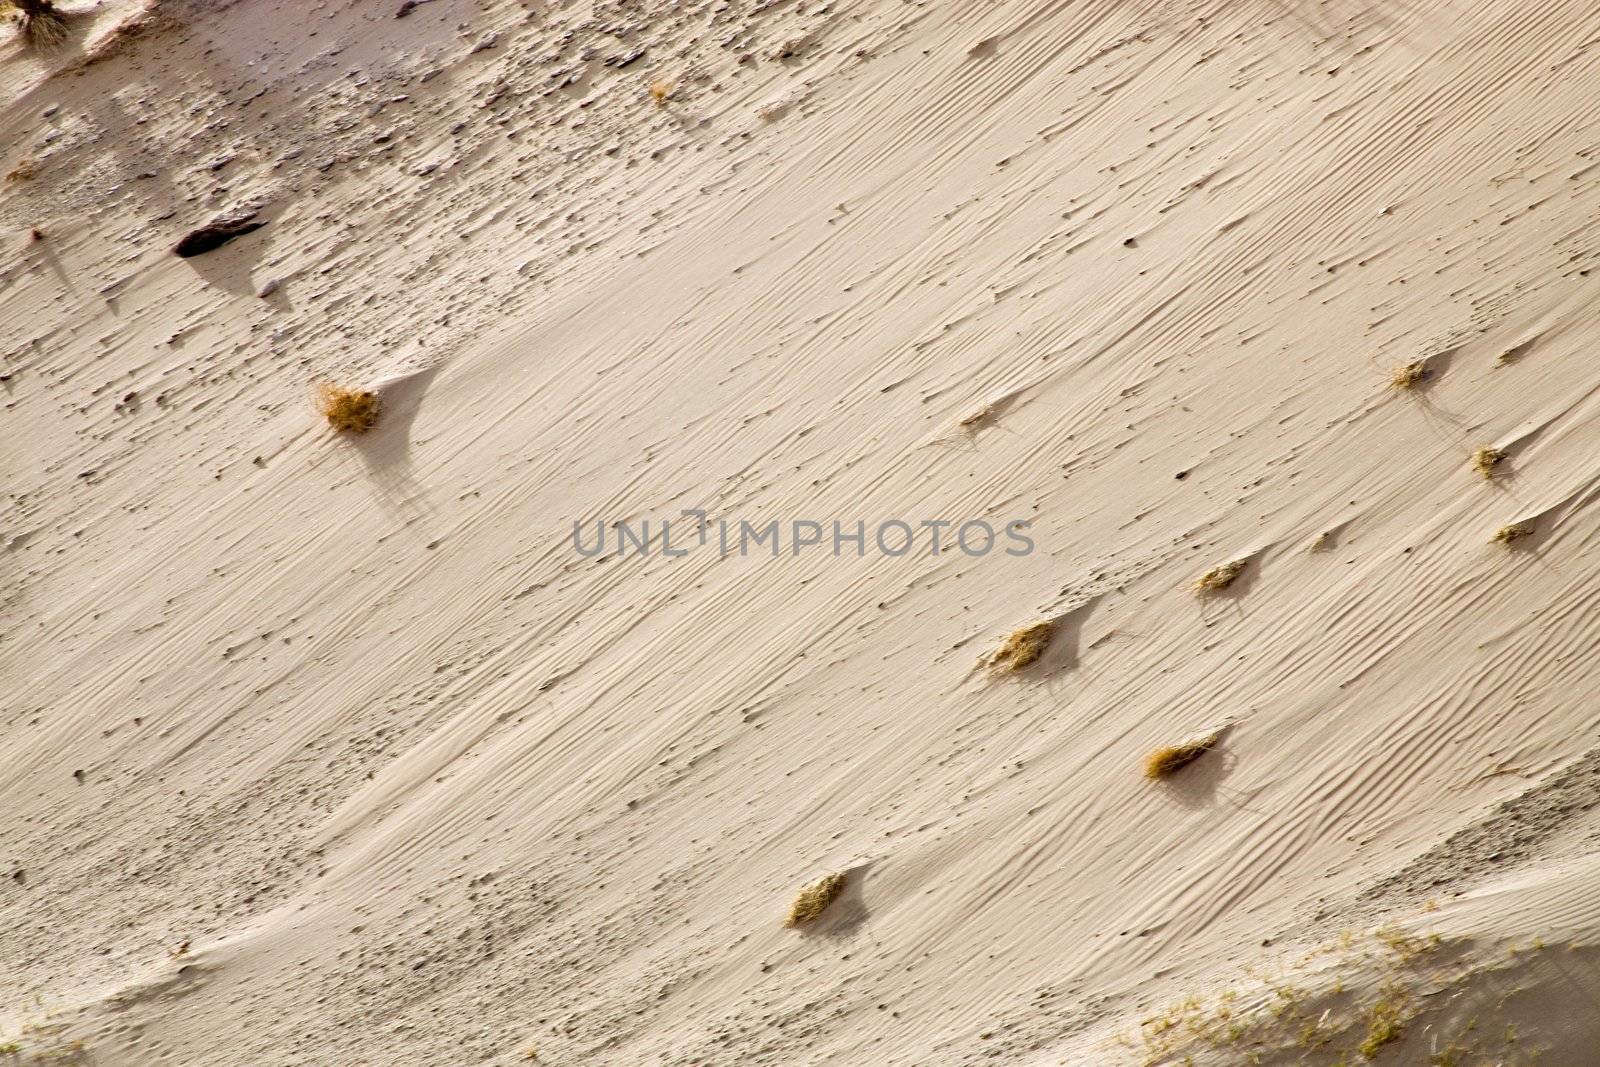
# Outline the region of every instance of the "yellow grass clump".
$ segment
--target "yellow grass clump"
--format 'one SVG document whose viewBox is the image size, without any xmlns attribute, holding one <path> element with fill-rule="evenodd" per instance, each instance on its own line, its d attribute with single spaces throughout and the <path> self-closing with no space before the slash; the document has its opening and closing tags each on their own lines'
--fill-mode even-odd
<svg viewBox="0 0 1600 1067">
<path fill-rule="evenodd" d="M 1498 465 L 1507 457 L 1507 453 L 1501 449 L 1487 446 L 1476 449 L 1472 456 L 1471 462 L 1473 469 L 1486 479 L 1491 479 L 1495 476 Z"/>
<path fill-rule="evenodd" d="M 1389 381 L 1392 388 L 1403 390 L 1410 390 L 1425 380 L 1428 376 L 1428 368 L 1426 362 L 1422 360 L 1418 360 L 1395 368 L 1391 371 Z"/>
<path fill-rule="evenodd" d="M 1023 670 L 1040 659 L 1055 635 L 1056 623 L 1052 620 L 1043 620 L 1013 631 L 989 658 L 988 667 L 996 673 L 1013 673 Z"/>
<path fill-rule="evenodd" d="M 318 388 L 318 404 L 320 412 L 332 427 L 339 431 L 363 435 L 374 427 L 378 419 L 380 404 L 378 396 L 371 391 L 347 389 L 328 383 L 321 383 Z"/>
<path fill-rule="evenodd" d="M 1158 748 L 1145 757 L 1144 772 L 1146 779 L 1157 780 L 1167 778 L 1195 761 L 1216 746 L 1223 733 L 1219 730 L 1176 745 Z"/>
<path fill-rule="evenodd" d="M 665 106 L 671 98 L 676 88 L 675 82 L 665 79 L 656 79 L 649 84 L 648 91 L 657 106 Z"/>
<path fill-rule="evenodd" d="M 1497 530 L 1492 539 L 1494 543 L 1500 544 L 1508 547 L 1534 533 L 1534 524 L 1531 519 L 1502 526 Z"/>
<path fill-rule="evenodd" d="M 29 181 L 37 176 L 37 163 L 30 157 L 22 160 L 4 175 L 4 180 L 8 183 L 19 183 Z"/>
<path fill-rule="evenodd" d="M 842 873 L 832 873 L 803 889 L 791 906 L 784 925 L 793 928 L 814 921 L 840 896 L 846 886 L 846 876 Z"/>
<path fill-rule="evenodd" d="M 1201 595 L 1220 591 L 1229 587 L 1243 572 L 1247 564 L 1247 560 L 1234 560 L 1212 568 L 1198 578 L 1192 588 L 1196 594 Z"/>
</svg>

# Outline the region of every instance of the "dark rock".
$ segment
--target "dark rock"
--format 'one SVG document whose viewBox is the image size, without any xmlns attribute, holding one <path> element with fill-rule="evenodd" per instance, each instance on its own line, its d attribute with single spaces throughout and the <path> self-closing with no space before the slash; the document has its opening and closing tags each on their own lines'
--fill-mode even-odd
<svg viewBox="0 0 1600 1067">
<path fill-rule="evenodd" d="M 245 208 L 221 215 L 206 225 L 192 231 L 183 237 L 173 249 L 174 254 L 183 258 L 198 256 L 212 251 L 235 238 L 252 232 L 265 226 L 266 222 L 259 219 L 257 210 Z"/>
<path fill-rule="evenodd" d="M 645 55 L 645 49 L 637 48 L 627 52 L 612 56 L 603 62 L 604 66 L 615 69 L 622 69 L 636 62 Z"/>
</svg>

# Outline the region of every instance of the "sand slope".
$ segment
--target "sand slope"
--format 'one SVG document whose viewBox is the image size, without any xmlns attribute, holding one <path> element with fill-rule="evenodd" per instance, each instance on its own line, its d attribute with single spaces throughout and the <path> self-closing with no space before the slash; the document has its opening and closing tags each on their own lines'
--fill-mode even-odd
<svg viewBox="0 0 1600 1067">
<path fill-rule="evenodd" d="M 1588 3 L 945 4 L 568 3 L 360 0 L 114 3 L 80 16 L 67 46 L 39 57 L 7 44 L 0 166 L 30 174 L 0 187 L 4 630 L 0 632 L 0 1027 L 20 1058 L 110 1065 L 660 1064 L 889 1065 L 1359 1062 L 1376 1013 L 1397 1023 L 1375 1062 L 1418 1064 L 1458 1046 L 1461 1063 L 1594 1063 L 1595 834 L 1600 482 L 1595 453 L 1600 12 Z M 1034 553 L 580 556 L 572 523 L 677 519 L 684 508 L 734 523 L 1030 520 Z M 317 421 L 310 384 L 320 376 L 382 390 L 386 419 L 368 438 L 338 438 Z M 1059 622 L 1044 659 L 1014 676 L 977 668 L 1010 630 L 1045 617 Z M 269 225 L 195 260 L 168 251 L 187 230 L 243 204 Z M 1220 746 L 1167 783 L 1141 776 L 1146 752 L 1229 724 Z M 841 870 L 849 886 L 814 925 L 781 925 L 802 886 Z M 1238 560 L 1243 573 L 1216 596 L 1193 595 L 1202 572 Z M 1507 452 L 1492 481 L 1470 468 L 1478 447 Z M 1420 359 L 1429 374 L 1405 391 L 1389 375 Z M 1507 548 L 1492 536 L 1521 521 L 1534 532 Z M 105 46 L 128 17 L 145 32 Z"/>
</svg>

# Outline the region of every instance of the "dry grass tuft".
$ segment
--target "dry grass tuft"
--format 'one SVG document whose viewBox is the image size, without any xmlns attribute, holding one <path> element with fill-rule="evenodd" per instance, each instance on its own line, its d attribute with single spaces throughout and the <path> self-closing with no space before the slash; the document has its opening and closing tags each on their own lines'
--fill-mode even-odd
<svg viewBox="0 0 1600 1067">
<path fill-rule="evenodd" d="M 1389 382 L 1392 388 L 1403 390 L 1410 390 L 1428 378 L 1429 371 L 1426 362 L 1422 360 L 1418 360 L 1395 368 L 1390 373 Z"/>
<path fill-rule="evenodd" d="M 1192 588 L 1198 596 L 1221 591 L 1227 588 L 1243 573 L 1248 561 L 1244 560 L 1235 560 L 1217 566 L 1206 572 L 1197 579 Z"/>
<path fill-rule="evenodd" d="M 1411 964 L 1421 957 L 1441 947 L 1444 943 L 1442 936 L 1436 933 L 1423 936 L 1409 934 L 1403 929 L 1394 925 L 1387 925 L 1374 931 L 1374 938 L 1384 944 L 1394 955 L 1398 963 Z"/>
<path fill-rule="evenodd" d="M 320 412 L 332 427 L 339 431 L 360 434 L 366 433 L 374 427 L 379 416 L 380 404 L 378 396 L 370 391 L 345 389 L 329 383 L 321 383 L 318 387 L 318 404 Z"/>
<path fill-rule="evenodd" d="M 1518 344 L 1509 349 L 1502 352 L 1497 356 L 1496 366 L 1507 366 L 1517 362 L 1534 346 L 1536 338 Z"/>
<path fill-rule="evenodd" d="M 1405 988 L 1391 983 L 1383 989 L 1379 999 L 1372 1007 L 1368 1019 L 1368 1031 L 1358 1050 L 1365 1060 L 1375 1059 L 1383 1047 L 1399 1039 L 1404 1029 L 1408 1014 L 1409 996 Z"/>
<path fill-rule="evenodd" d="M 1135 1034 L 1118 1036 L 1117 1043 L 1134 1052 L 1145 1067 L 1214 1064 L 1238 1067 L 1268 1063 L 1350 1067 L 1369 1062 L 1405 1067 L 1477 1067 L 1527 1065 L 1544 1061 L 1526 1044 L 1508 1016 L 1505 996 L 1493 974 L 1501 969 L 1493 959 L 1432 960 L 1431 953 L 1445 942 L 1436 934 L 1413 934 L 1392 924 L 1373 931 L 1372 936 L 1391 950 L 1376 956 L 1362 948 L 1357 933 L 1346 929 L 1336 942 L 1326 942 L 1282 971 L 1278 963 L 1265 972 L 1250 964 L 1243 969 L 1251 980 L 1248 999 L 1229 987 L 1213 997 L 1192 996 L 1141 1022 Z M 1494 1015 L 1481 1019 L 1442 1005 L 1454 1001 L 1469 1006 L 1475 998 L 1500 992 Z M 1301 967 L 1309 985 L 1290 981 Z M 1398 1051 L 1409 1038 L 1411 1056 Z M 1330 963 L 1315 962 L 1330 954 Z"/>
<path fill-rule="evenodd" d="M 1471 463 L 1474 470 L 1486 479 L 1491 479 L 1495 476 L 1498 465 L 1507 458 L 1507 453 L 1501 449 L 1487 446 L 1476 449 L 1472 455 Z"/>
<path fill-rule="evenodd" d="M 0 1034 L 0 1058 L 7 1063 L 40 1064 L 49 1063 L 78 1064 L 87 1062 L 87 1046 L 83 1039 L 63 1039 L 64 1024 L 51 1021 L 48 1014 L 44 1019 L 24 1022 L 20 1029 L 17 1040 L 4 1039 Z"/>
<path fill-rule="evenodd" d="M 37 163 L 30 157 L 20 161 L 9 171 L 5 174 L 4 179 L 6 183 L 18 183 L 30 181 L 37 176 Z"/>
<path fill-rule="evenodd" d="M 0 12 L 17 24 L 22 41 L 30 48 L 46 48 L 59 44 L 67 36 L 67 17 L 52 0 L 0 0 Z"/>
<path fill-rule="evenodd" d="M 989 658 L 988 665 L 994 673 L 1016 673 L 1026 668 L 1039 660 L 1053 639 L 1056 631 L 1056 623 L 1052 620 L 1043 620 L 1018 629 L 1009 635 Z"/>
<path fill-rule="evenodd" d="M 986 425 L 993 420 L 996 413 L 994 404 L 987 404 L 958 420 L 958 426 L 964 429 L 975 429 Z"/>
<path fill-rule="evenodd" d="M 1197 760 L 1216 746 L 1223 733 L 1219 730 L 1203 736 L 1195 738 L 1177 745 L 1159 748 L 1150 753 L 1145 759 L 1144 768 L 1145 777 L 1154 780 L 1167 778 Z"/>
<path fill-rule="evenodd" d="M 670 100 L 676 89 L 676 83 L 666 79 L 656 79 L 651 82 L 648 87 L 649 94 L 657 106 L 665 106 Z"/>
<path fill-rule="evenodd" d="M 802 890 L 792 905 L 784 925 L 791 928 L 797 927 L 815 920 L 835 901 L 845 888 L 846 876 L 842 873 L 832 873 Z"/>
<path fill-rule="evenodd" d="M 1492 542 L 1509 547 L 1532 534 L 1535 528 L 1534 524 L 1530 519 L 1503 526 L 1497 530 L 1493 537 Z"/>
</svg>

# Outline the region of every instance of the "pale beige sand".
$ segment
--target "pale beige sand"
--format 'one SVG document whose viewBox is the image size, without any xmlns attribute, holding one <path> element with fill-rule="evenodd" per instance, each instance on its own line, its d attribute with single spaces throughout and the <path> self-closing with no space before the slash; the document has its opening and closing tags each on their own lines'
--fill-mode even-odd
<svg viewBox="0 0 1600 1067">
<path fill-rule="evenodd" d="M 107 0 L 55 54 L 1 45 L 0 170 L 26 172 L 0 188 L 0 404 L 4 405 L 0 747 L 0 1025 L 18 1061 L 159 1067 L 422 1065 L 1043 1065 L 1360 1063 L 1375 1011 L 1396 1021 L 1375 1062 L 1592 1065 L 1600 1044 L 1597 864 L 1600 326 L 1600 10 L 1586 0 L 1387 3 L 824 3 L 435 0 L 396 20 L 397 0 L 167 2 L 120 48 L 98 44 L 137 4 Z M 1034 555 L 583 559 L 571 549 L 571 521 L 666 519 L 689 507 L 732 521 L 1033 520 Z M 384 423 L 363 439 L 338 439 L 315 417 L 313 380 L 381 388 Z M 270 224 L 195 260 L 168 252 L 191 227 L 253 202 Z M 1054 619 L 1042 658 L 1012 675 L 981 668 L 1009 631 Z M 1143 777 L 1146 753 L 1229 726 L 1217 749 L 1161 783 Z M 847 882 L 819 919 L 785 929 L 797 892 L 834 872 Z M 1201 574 L 1241 561 L 1229 586 L 1194 595 Z M 1492 480 L 1472 469 L 1479 447 L 1507 451 Z M 1429 375 L 1401 390 L 1391 372 L 1422 358 Z M 1532 520 L 1532 536 L 1492 545 L 1500 527 Z"/>
</svg>

